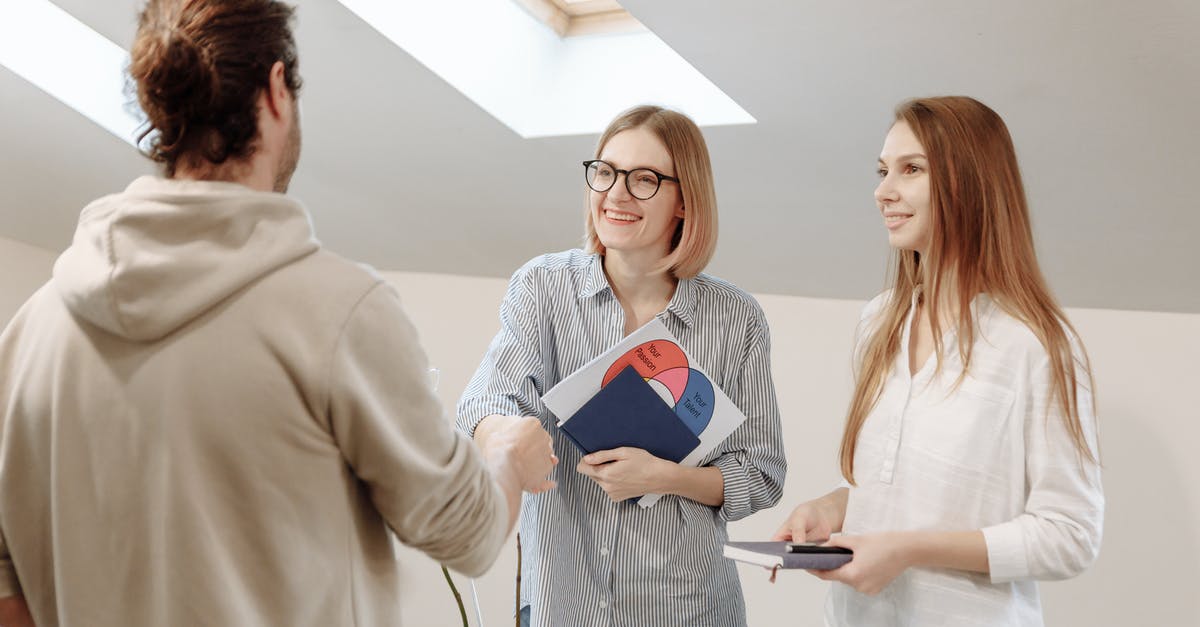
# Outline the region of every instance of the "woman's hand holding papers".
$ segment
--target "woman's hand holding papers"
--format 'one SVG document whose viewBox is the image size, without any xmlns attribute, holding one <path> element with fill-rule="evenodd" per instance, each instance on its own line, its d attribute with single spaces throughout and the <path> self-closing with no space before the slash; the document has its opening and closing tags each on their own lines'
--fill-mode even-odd
<svg viewBox="0 0 1200 627">
<path fill-rule="evenodd" d="M 577 471 L 593 479 L 608 495 L 613 502 L 664 492 L 661 488 L 661 480 L 668 467 L 677 465 L 654 456 L 643 449 L 628 447 L 594 452 L 585 456 L 577 466 Z"/>
<path fill-rule="evenodd" d="M 615 449 L 595 452 L 584 457 L 577 467 L 577 471 L 591 478 L 603 489 L 612 501 L 616 502 L 649 494 L 675 494 L 712 507 L 720 507 L 724 501 L 724 478 L 719 469 L 709 466 L 697 468 L 682 465 L 659 458 L 642 449 L 630 447 L 623 447 Z"/>
</svg>

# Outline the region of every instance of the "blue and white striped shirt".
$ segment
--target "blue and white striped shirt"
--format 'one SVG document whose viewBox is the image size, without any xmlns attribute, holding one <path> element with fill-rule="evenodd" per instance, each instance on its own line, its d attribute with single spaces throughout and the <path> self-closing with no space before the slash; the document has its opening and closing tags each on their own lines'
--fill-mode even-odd
<svg viewBox="0 0 1200 627">
<path fill-rule="evenodd" d="M 539 400 L 548 389 L 623 339 L 625 318 L 603 271 L 601 257 L 576 250 L 536 257 L 514 274 L 500 310 L 501 327 L 458 405 L 458 429 L 471 434 L 482 419 L 491 414 L 537 416 L 553 438 L 555 451 L 561 460 L 554 472 L 557 488 L 541 495 L 524 495 L 520 528 L 524 553 L 521 605 L 532 605 L 532 626 L 745 626 L 745 606 L 735 566 L 721 556 L 727 523 L 778 503 L 786 470 L 779 415 L 770 368 L 770 341 L 766 318 L 752 296 L 724 281 L 703 274 L 679 281 L 669 305 L 658 317 L 713 380 L 746 415 L 748 420 L 700 464 L 718 467 L 724 478 L 724 503 L 719 509 L 670 494 L 646 510 L 631 501 L 613 503 L 595 482 L 575 470 L 581 455 L 557 427 L 555 417 Z"/>
</svg>

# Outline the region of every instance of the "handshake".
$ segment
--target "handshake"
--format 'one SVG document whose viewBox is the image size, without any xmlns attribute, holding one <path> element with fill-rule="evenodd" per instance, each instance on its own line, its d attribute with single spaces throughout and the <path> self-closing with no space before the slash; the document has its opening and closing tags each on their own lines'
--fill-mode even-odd
<svg viewBox="0 0 1200 627">
<path fill-rule="evenodd" d="M 474 439 L 497 480 L 503 485 L 538 495 L 555 487 L 556 483 L 548 478 L 559 459 L 554 453 L 552 439 L 535 416 L 519 416 L 491 415 L 483 419 L 476 428 Z"/>
</svg>

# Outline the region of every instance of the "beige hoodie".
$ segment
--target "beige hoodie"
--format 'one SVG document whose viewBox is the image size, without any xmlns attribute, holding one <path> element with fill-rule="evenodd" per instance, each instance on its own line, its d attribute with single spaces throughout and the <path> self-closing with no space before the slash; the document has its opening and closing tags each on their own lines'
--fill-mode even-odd
<svg viewBox="0 0 1200 627">
<path fill-rule="evenodd" d="M 117 626 L 397 625 L 401 592 L 388 526 L 406 543 L 460 571 L 477 575 L 492 563 L 505 535 L 506 504 L 470 441 L 455 433 L 427 384 L 426 361 L 394 291 L 376 275 L 319 248 L 304 208 L 283 195 L 255 192 L 236 184 L 185 182 L 145 177 L 83 209 L 73 244 L 58 260 L 52 280 L 24 305 L 0 338 L 0 597 L 24 593 L 38 625 Z"/>
</svg>

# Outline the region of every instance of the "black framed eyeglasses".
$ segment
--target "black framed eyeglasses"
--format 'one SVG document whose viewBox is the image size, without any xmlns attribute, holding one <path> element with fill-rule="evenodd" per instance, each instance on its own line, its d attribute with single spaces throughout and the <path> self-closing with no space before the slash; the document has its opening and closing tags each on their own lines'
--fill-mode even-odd
<svg viewBox="0 0 1200 627">
<path fill-rule="evenodd" d="M 622 170 L 603 160 L 590 160 L 582 162 L 585 169 L 585 179 L 590 189 L 600 193 L 609 191 L 615 183 L 619 175 L 625 174 L 625 187 L 633 197 L 642 200 L 648 200 L 656 194 L 664 180 L 679 183 L 679 178 L 662 174 L 649 168 L 639 168 L 631 170 Z"/>
</svg>

